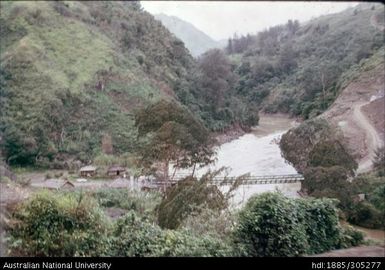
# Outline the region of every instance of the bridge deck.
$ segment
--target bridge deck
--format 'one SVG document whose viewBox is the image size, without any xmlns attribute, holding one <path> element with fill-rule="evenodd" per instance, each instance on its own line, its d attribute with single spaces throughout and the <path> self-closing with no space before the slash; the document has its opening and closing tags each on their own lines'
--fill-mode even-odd
<svg viewBox="0 0 385 270">
<path fill-rule="evenodd" d="M 250 176 L 246 176 L 241 178 L 237 177 L 215 177 L 211 182 L 212 184 L 219 185 L 228 185 L 234 183 L 237 179 L 241 179 L 239 181 L 240 185 L 248 185 L 271 184 L 280 184 L 300 182 L 304 180 L 303 176 L 299 174 L 293 174 L 291 175 L 272 175 Z M 153 181 L 149 183 L 149 187 L 157 188 L 157 186 L 161 187 L 173 185 L 178 184 L 179 181 L 184 179 L 186 177 L 178 177 L 171 180 L 165 181 Z"/>
</svg>

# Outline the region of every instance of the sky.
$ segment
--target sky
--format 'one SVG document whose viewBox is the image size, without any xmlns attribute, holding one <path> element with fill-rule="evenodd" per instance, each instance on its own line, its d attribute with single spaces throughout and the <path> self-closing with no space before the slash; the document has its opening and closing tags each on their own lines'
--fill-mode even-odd
<svg viewBox="0 0 385 270">
<path fill-rule="evenodd" d="M 273 1 L 269 2 L 255 1 L 240 2 L 230 1 L 141 1 L 142 7 L 147 11 L 153 14 L 163 13 L 167 15 L 176 16 L 192 24 L 216 40 L 226 39 L 230 37 L 235 33 L 239 35 L 254 34 L 269 27 L 285 23 L 290 19 L 297 20 L 304 22 L 321 15 L 339 12 L 349 7 L 356 5 L 359 2 L 281 2 Z"/>
</svg>

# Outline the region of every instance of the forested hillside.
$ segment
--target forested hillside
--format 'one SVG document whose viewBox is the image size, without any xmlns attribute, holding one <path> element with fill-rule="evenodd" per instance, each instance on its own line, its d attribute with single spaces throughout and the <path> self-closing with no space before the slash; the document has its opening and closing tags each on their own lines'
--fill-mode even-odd
<svg viewBox="0 0 385 270">
<path fill-rule="evenodd" d="M 240 78 L 236 86 L 238 93 L 254 103 L 262 106 L 264 111 L 272 113 L 279 112 L 289 113 L 307 118 L 312 118 L 328 108 L 338 95 L 344 80 L 341 76 L 345 71 L 369 57 L 379 50 L 383 50 L 384 40 L 383 31 L 373 26 L 373 22 L 383 25 L 384 17 L 384 8 L 383 4 L 365 3 L 340 13 L 320 17 L 303 24 L 290 20 L 287 24 L 272 27 L 254 36 L 246 36 L 230 39 L 226 49 L 236 67 L 236 72 Z"/>
<path fill-rule="evenodd" d="M 340 75 L 383 48 L 383 33 L 372 25 L 373 21 L 381 23 L 384 7 L 378 4 L 360 5 L 339 14 L 324 16 L 302 25 L 297 22 L 290 21 L 285 25 L 273 27 L 257 35 L 230 39 L 226 50 L 211 49 L 195 60 L 189 53 L 184 44 L 151 15 L 143 10 L 138 2 L 87 2 L 57 1 L 53 2 L 1 2 L 1 23 L 0 42 L 1 56 L 0 88 L 1 104 L 0 131 L 2 155 L 8 164 L 32 164 L 44 166 L 65 167 L 72 161 L 87 163 L 102 153 L 118 155 L 134 153 L 138 147 L 137 133 L 133 116 L 135 112 L 162 99 L 174 100 L 176 105 L 188 110 L 211 131 L 224 132 L 235 127 L 245 129 L 258 124 L 260 108 L 267 112 L 288 112 L 308 118 L 318 115 L 332 103 L 344 82 Z"/>
<path fill-rule="evenodd" d="M 198 81 L 191 79 L 191 74 L 202 73 L 182 42 L 176 38 L 158 21 L 142 9 L 138 2 L 86 2 L 59 1 L 55 2 L 1 2 L 1 72 L 0 76 L 1 90 L 1 115 L 0 128 L 2 140 L 2 151 L 8 164 L 33 164 L 40 165 L 55 164 L 60 167 L 71 158 L 86 162 L 101 152 L 104 144 L 114 154 L 133 152 L 136 145 L 136 132 L 132 115 L 135 110 L 162 99 L 181 99 L 185 95 L 191 95 L 190 89 L 198 89 L 194 86 Z M 193 108 L 196 116 L 200 119 L 201 111 L 205 109 L 192 97 L 193 102 L 200 105 Z M 210 124 L 211 116 L 207 116 L 204 121 L 211 128 Z"/>
</svg>

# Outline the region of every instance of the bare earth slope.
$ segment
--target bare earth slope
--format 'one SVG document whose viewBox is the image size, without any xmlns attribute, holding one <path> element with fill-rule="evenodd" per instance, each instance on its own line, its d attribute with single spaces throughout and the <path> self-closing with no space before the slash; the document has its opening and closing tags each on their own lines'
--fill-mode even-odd
<svg viewBox="0 0 385 270">
<path fill-rule="evenodd" d="M 383 144 L 385 131 L 383 126 L 384 112 L 384 83 L 384 65 L 383 62 L 373 68 L 363 72 L 354 80 L 345 87 L 330 109 L 320 116 L 324 118 L 334 126 L 339 127 L 346 139 L 346 143 L 354 157 L 359 163 L 359 167 L 358 172 L 364 172 L 369 170 L 372 164 L 372 160 L 375 150 Z"/>
</svg>

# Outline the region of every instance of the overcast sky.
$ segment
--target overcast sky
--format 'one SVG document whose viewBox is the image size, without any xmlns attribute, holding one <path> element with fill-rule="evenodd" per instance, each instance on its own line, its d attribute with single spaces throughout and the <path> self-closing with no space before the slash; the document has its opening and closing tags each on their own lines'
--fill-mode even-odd
<svg viewBox="0 0 385 270">
<path fill-rule="evenodd" d="M 240 34 L 255 33 L 275 25 L 285 23 L 290 19 L 297 19 L 302 22 L 321 15 L 335 13 L 357 4 L 357 2 L 257 2 L 251 2 L 193 1 L 141 1 L 142 7 L 149 12 L 153 14 L 163 13 L 167 15 L 171 15 L 176 16 L 192 24 L 216 40 L 226 39 L 235 33 Z"/>
</svg>

